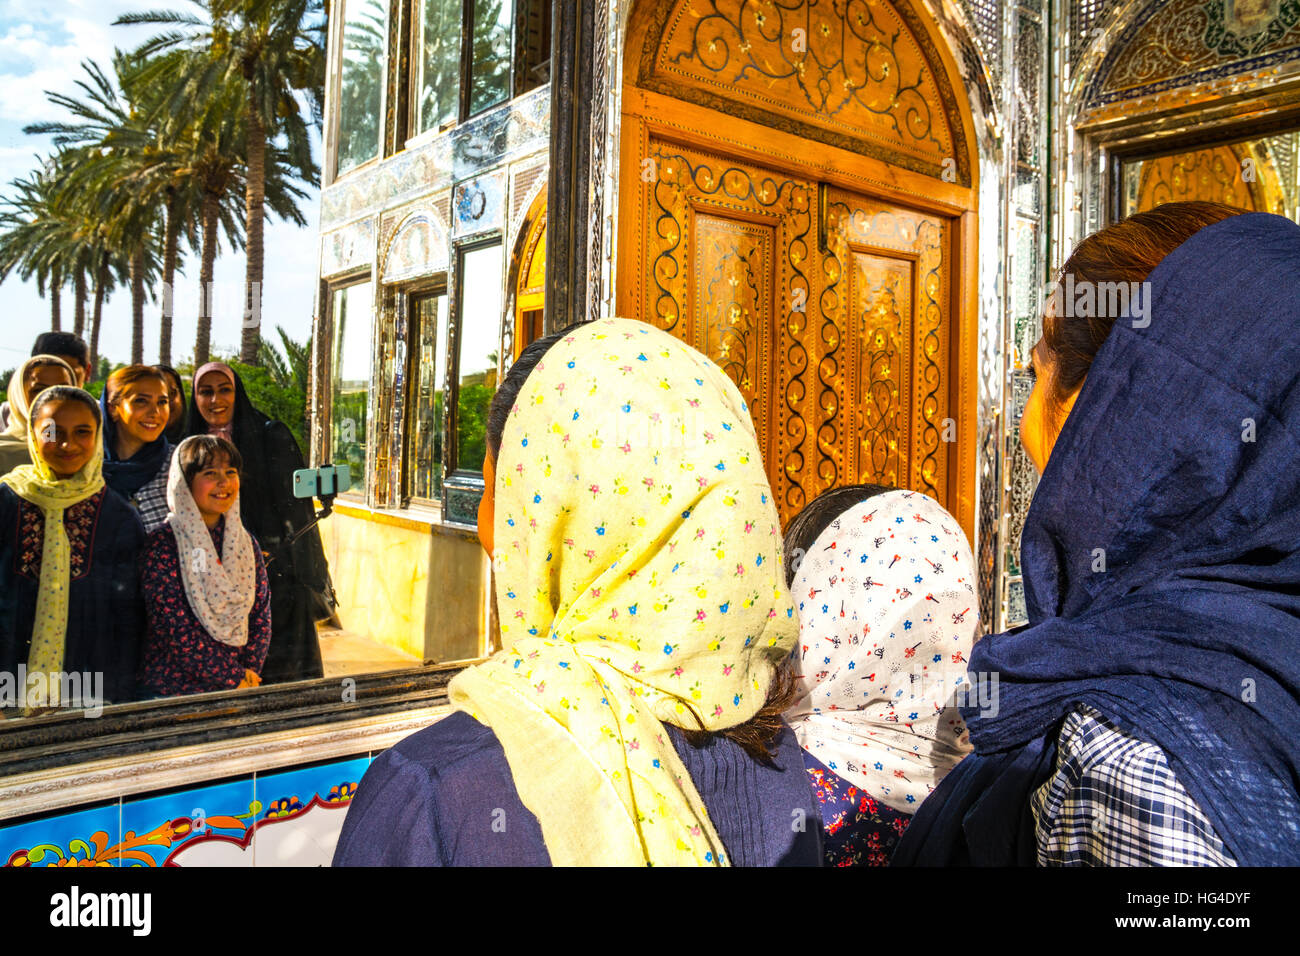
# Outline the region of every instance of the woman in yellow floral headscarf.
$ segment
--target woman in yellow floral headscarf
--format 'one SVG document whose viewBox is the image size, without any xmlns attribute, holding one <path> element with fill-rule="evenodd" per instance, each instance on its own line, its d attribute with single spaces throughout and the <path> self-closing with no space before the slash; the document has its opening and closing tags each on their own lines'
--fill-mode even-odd
<svg viewBox="0 0 1300 956">
<path fill-rule="evenodd" d="M 136 692 L 135 670 L 145 617 L 136 564 L 145 533 L 136 512 L 103 483 L 100 409 L 94 398 L 78 387 L 60 385 L 44 389 L 32 400 L 27 438 L 31 462 L 0 476 L 0 671 L 27 676 L 18 682 L 19 701 L 5 701 L 30 711 L 58 705 L 94 705 L 132 700 Z M 64 687 L 79 692 L 79 700 L 65 699 Z"/>
<path fill-rule="evenodd" d="M 770 760 L 761 761 L 723 733 L 759 716 L 798 634 L 793 607 L 783 583 L 779 526 L 748 410 L 734 386 L 710 360 L 671 336 L 642 323 L 613 318 L 562 333 L 530 372 L 524 355 L 503 386 L 504 397 L 525 373 L 486 471 L 494 489 L 483 517 L 490 518 L 497 604 L 506 650 L 455 678 L 449 692 L 457 713 L 379 757 L 360 785 L 336 852 L 335 863 L 506 863 L 704 865 L 819 861 L 818 825 L 798 750 L 787 727 L 776 723 Z M 681 731 L 704 731 L 696 745 Z"/>
<path fill-rule="evenodd" d="M 33 464 L 28 447 L 28 419 L 30 402 L 45 388 L 59 384 L 76 385 L 76 376 L 71 366 L 62 359 L 54 355 L 38 354 L 25 361 L 12 375 L 8 384 L 7 423 L 0 433 L 0 476 L 19 466 Z"/>
</svg>

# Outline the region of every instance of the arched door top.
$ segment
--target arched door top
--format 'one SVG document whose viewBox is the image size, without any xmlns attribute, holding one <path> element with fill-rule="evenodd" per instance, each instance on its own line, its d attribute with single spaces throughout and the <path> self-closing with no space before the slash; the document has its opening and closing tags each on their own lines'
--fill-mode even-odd
<svg viewBox="0 0 1300 956">
<path fill-rule="evenodd" d="M 972 184 L 970 152 L 961 120 L 964 105 L 956 98 L 946 62 L 924 22 L 908 1 L 832 3 L 815 0 L 789 4 L 728 4 L 706 0 L 677 0 L 671 3 L 642 3 L 631 18 L 628 51 L 640 58 L 629 64 L 628 80 L 634 85 L 884 161 L 922 174 L 967 186 Z"/>
</svg>

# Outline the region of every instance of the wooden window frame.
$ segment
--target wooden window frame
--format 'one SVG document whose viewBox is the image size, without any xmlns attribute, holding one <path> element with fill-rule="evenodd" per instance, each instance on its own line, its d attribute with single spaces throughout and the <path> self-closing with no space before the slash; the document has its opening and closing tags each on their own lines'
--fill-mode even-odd
<svg viewBox="0 0 1300 956">
<path fill-rule="evenodd" d="M 338 167 L 340 126 L 342 118 L 341 101 L 343 66 L 342 50 L 346 26 L 347 3 L 365 0 L 336 0 L 343 15 L 329 18 L 330 22 L 327 43 L 337 54 L 330 59 L 333 67 L 327 78 L 327 94 L 323 178 L 322 187 L 328 187 L 341 178 L 350 176 L 388 157 L 389 130 L 387 121 L 394 92 L 390 80 L 393 68 L 392 44 L 385 44 L 385 70 L 380 87 L 379 128 L 375 154 L 369 159 L 341 172 Z M 391 40 L 395 28 L 394 17 L 396 5 L 390 1 L 386 15 L 386 32 Z"/>
<path fill-rule="evenodd" d="M 372 272 L 368 270 L 342 276 L 325 284 L 328 321 L 328 350 L 325 357 L 325 373 L 322 391 L 324 411 L 326 419 L 322 437 L 322 463 L 334 463 L 333 425 L 335 390 L 335 350 L 338 343 L 338 331 L 335 310 L 335 296 L 338 292 L 368 283 L 373 291 L 369 333 L 371 349 L 370 378 L 374 380 L 374 368 L 377 357 L 376 342 L 378 328 L 375 319 L 375 296 L 380 290 Z M 354 504 L 369 504 L 374 470 L 374 439 L 368 434 L 363 484 L 361 488 L 352 488 L 338 497 L 342 502 Z M 367 404 L 367 428 L 371 427 L 374 421 L 375 397 L 373 389 Z"/>
<path fill-rule="evenodd" d="M 445 429 L 444 434 L 444 470 L 442 512 L 444 522 L 453 526 L 470 527 L 475 525 L 474 516 L 452 509 L 450 498 L 453 493 L 481 497 L 486 487 L 481 471 L 467 471 L 461 468 L 459 457 L 459 429 L 460 352 L 463 324 L 462 306 L 464 266 L 465 257 L 474 251 L 495 246 L 501 249 L 503 260 L 505 255 L 504 237 L 497 232 L 468 238 L 453 245 L 451 282 L 449 286 L 449 311 L 447 357 L 448 396 L 444 406 Z M 505 296 L 503 269 L 502 286 L 504 304 Z"/>
<path fill-rule="evenodd" d="M 513 4 L 511 27 L 511 60 L 506 95 L 496 104 L 471 112 L 473 25 L 475 4 L 481 0 L 460 0 L 460 35 L 457 115 L 455 119 L 437 128 L 421 130 L 418 113 L 420 98 L 420 73 L 423 56 L 423 30 L 424 0 L 403 0 L 402 19 L 407 26 L 404 35 L 409 63 L 401 72 L 406 84 L 398 94 L 405 102 L 397 113 L 407 135 L 398 137 L 399 142 L 406 138 L 421 139 L 442 133 L 500 106 L 549 81 L 551 60 L 549 48 L 551 5 L 549 0 L 502 0 Z M 535 25 L 548 48 L 542 57 L 526 43 L 523 34 Z"/>
<path fill-rule="evenodd" d="M 445 380 L 443 416 L 438 426 L 442 434 L 443 455 L 439 465 L 441 472 L 439 494 L 437 498 L 416 497 L 412 492 L 409 477 L 409 467 L 413 453 L 415 410 L 417 391 L 416 373 L 419 332 L 414 326 L 415 304 L 418 300 L 443 296 L 447 299 L 448 320 L 447 341 L 451 341 L 451 299 L 448 273 L 441 273 L 428 280 L 398 290 L 397 294 L 402 298 L 406 312 L 406 366 L 404 379 L 406 391 L 402 403 L 404 422 L 401 453 L 401 492 L 399 497 L 401 508 L 413 506 L 437 509 L 440 520 L 444 513 L 442 489 L 445 485 L 449 473 L 446 466 L 447 452 L 447 406 L 453 390 L 451 381 L 446 372 L 449 348 L 445 348 L 443 354 L 435 356 L 435 365 L 441 364 Z"/>
</svg>

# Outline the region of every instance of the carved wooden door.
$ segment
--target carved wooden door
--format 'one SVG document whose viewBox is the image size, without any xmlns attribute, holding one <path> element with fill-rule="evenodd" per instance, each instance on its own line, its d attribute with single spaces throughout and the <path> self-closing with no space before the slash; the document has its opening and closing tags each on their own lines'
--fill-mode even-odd
<svg viewBox="0 0 1300 956">
<path fill-rule="evenodd" d="M 975 130 L 959 72 L 937 27 L 914 0 L 740 4 L 709 0 L 640 0 L 628 20 L 621 102 L 617 287 L 618 312 L 665 328 L 711 357 L 734 379 L 749 404 L 783 522 L 830 487 L 865 482 L 922 490 L 948 507 L 973 539 L 975 507 L 977 274 L 976 269 L 978 186 L 972 148 Z"/>
<path fill-rule="evenodd" d="M 867 482 L 920 489 L 945 502 L 948 463 L 942 438 L 948 403 L 949 221 L 726 156 L 651 137 L 648 143 L 640 251 L 643 256 L 637 314 L 685 340 L 717 362 L 740 388 L 753 415 L 768 473 L 784 522 L 823 490 L 842 484 Z"/>
</svg>

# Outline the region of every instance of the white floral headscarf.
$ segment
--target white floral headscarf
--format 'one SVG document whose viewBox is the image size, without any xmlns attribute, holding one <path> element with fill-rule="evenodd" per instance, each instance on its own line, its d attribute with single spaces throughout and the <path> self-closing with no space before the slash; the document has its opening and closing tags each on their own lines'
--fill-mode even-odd
<svg viewBox="0 0 1300 956">
<path fill-rule="evenodd" d="M 181 443 L 172 457 L 167 490 L 169 513 L 166 520 L 176 539 L 184 589 L 190 608 L 211 637 L 228 646 L 243 647 L 248 641 L 248 621 L 256 596 L 257 568 L 252 539 L 242 524 L 238 497 L 226 513 L 222 552 L 218 556 L 212 538 L 185 479 L 182 466 L 182 451 L 200 436 L 191 436 Z"/>
<path fill-rule="evenodd" d="M 966 663 L 979 625 L 974 564 L 966 538 L 954 519 L 935 501 L 915 491 L 890 491 L 862 501 L 832 521 L 800 559 L 791 592 L 798 603 L 801 631 L 797 655 L 801 696 L 786 716 L 802 746 L 834 772 L 892 808 L 910 813 L 970 749 L 968 734 L 955 703 L 966 678 Z"/>
</svg>

